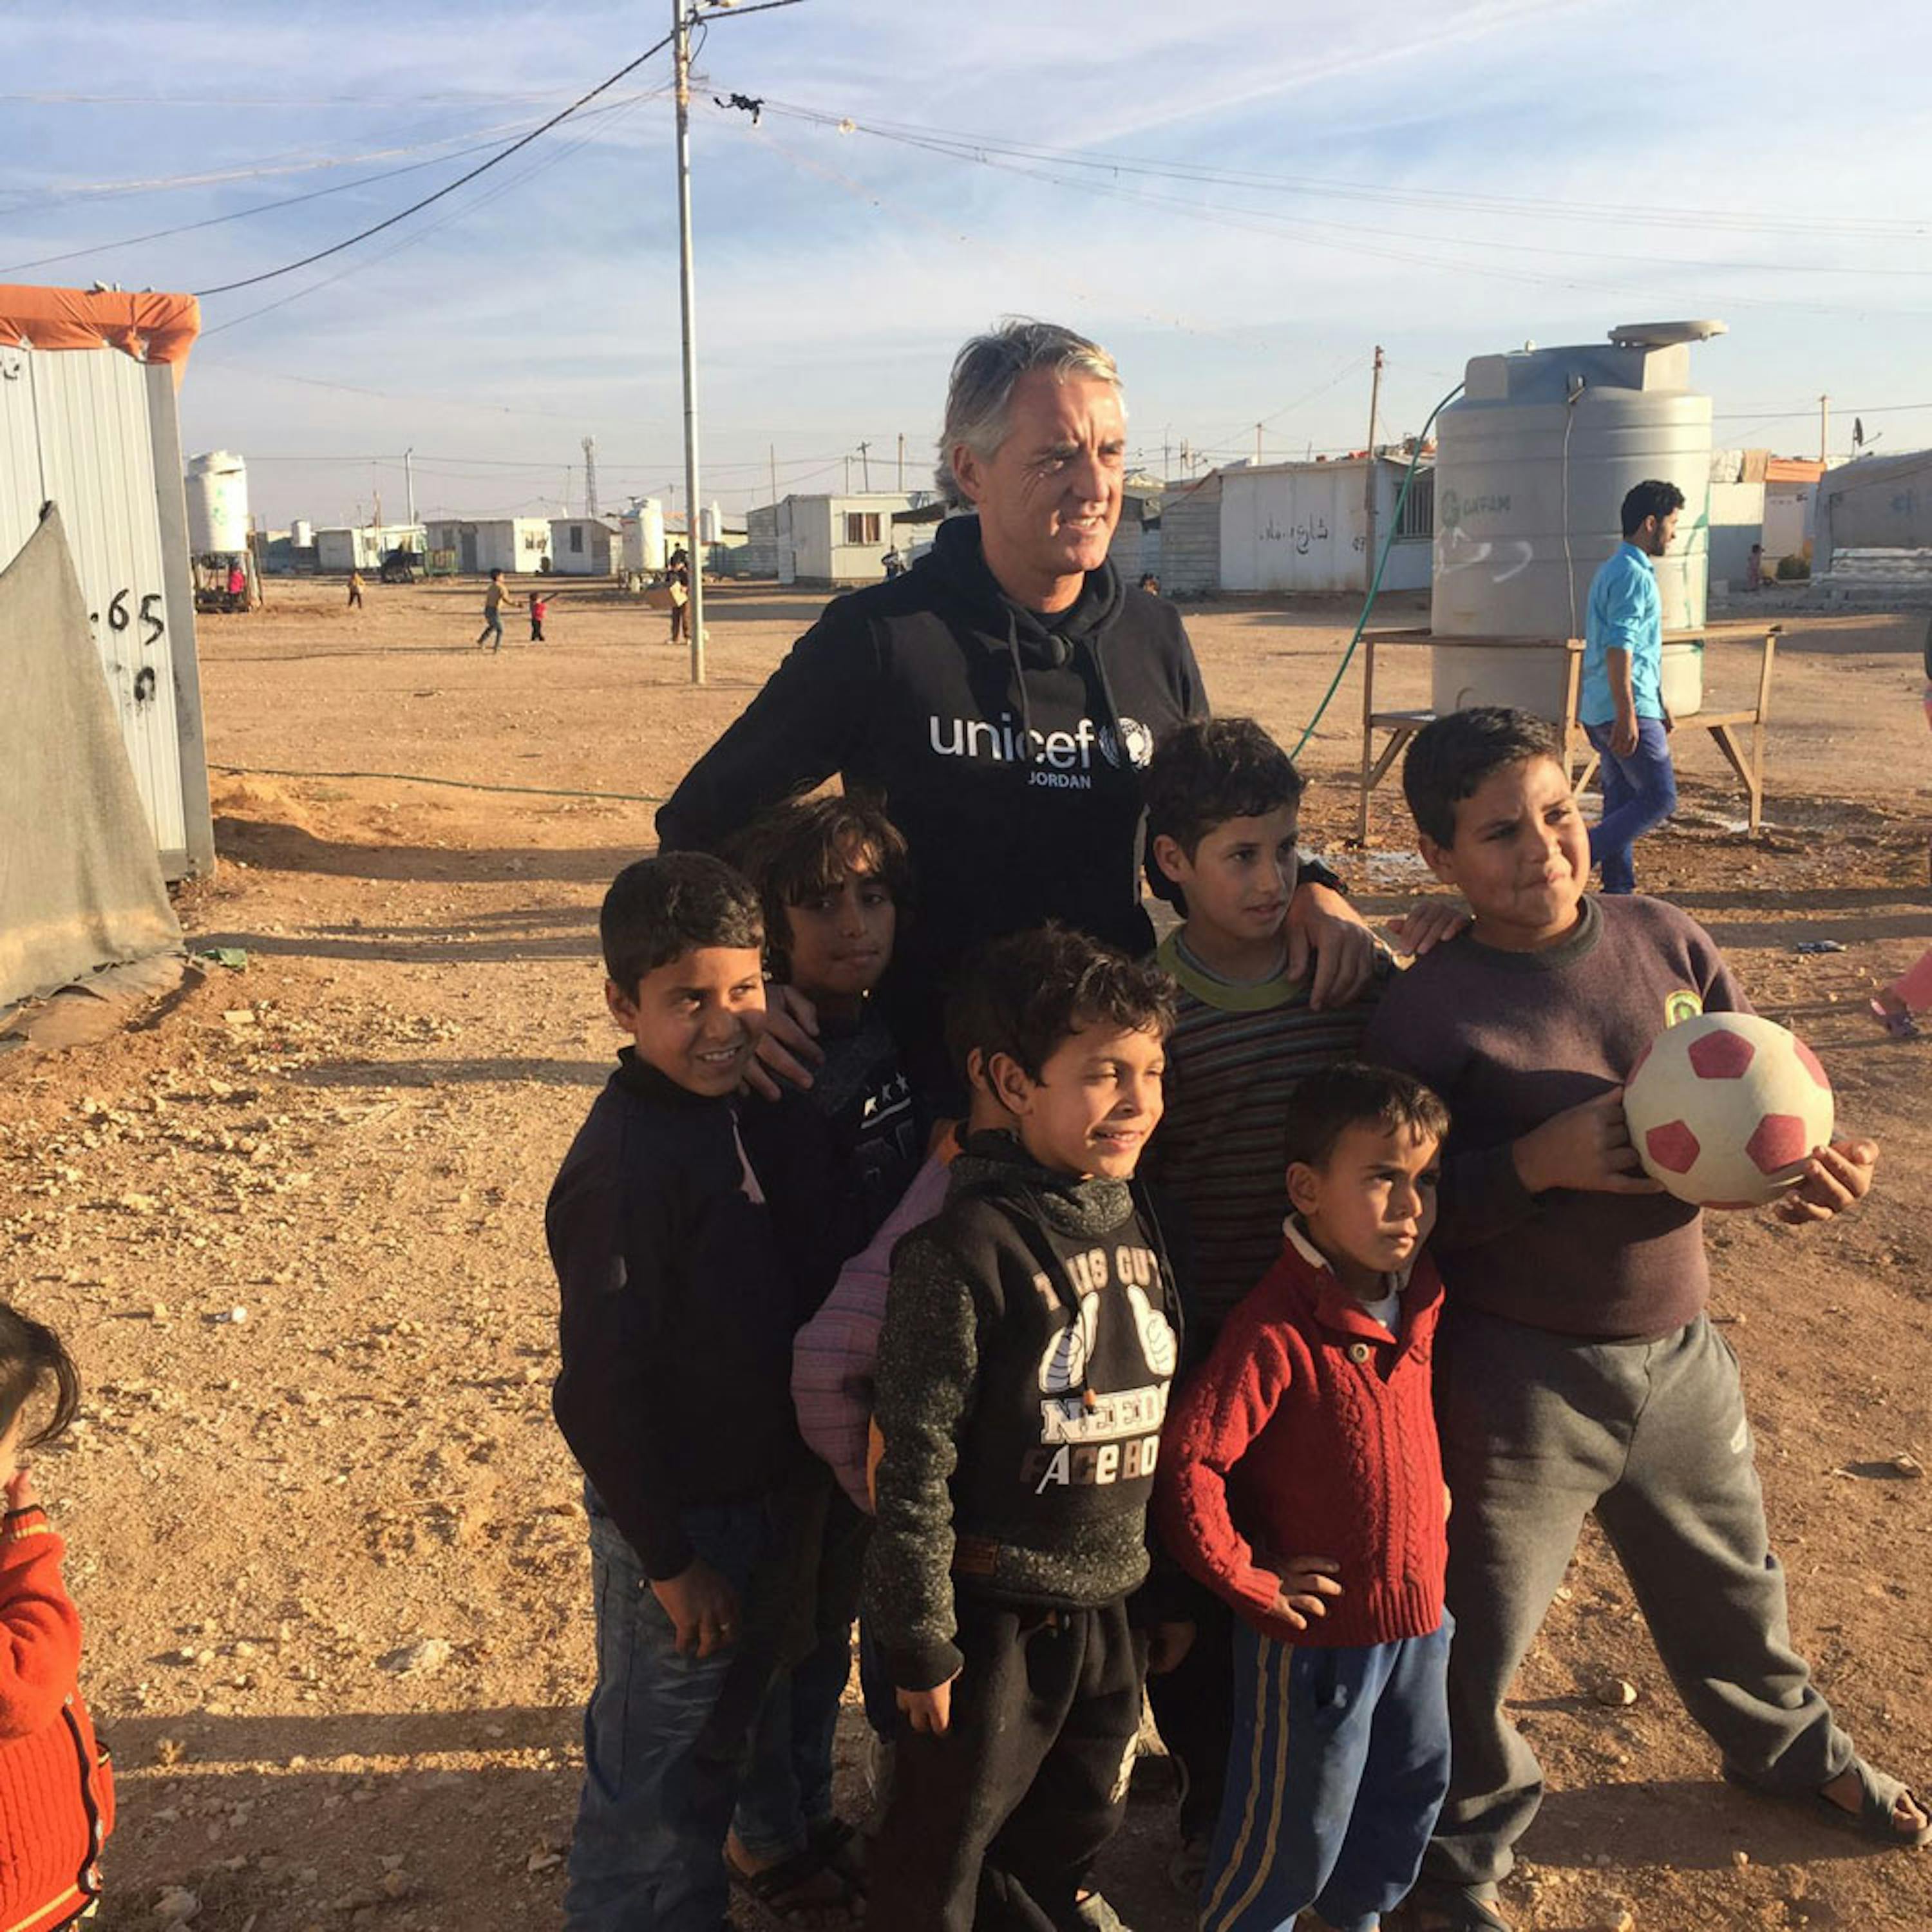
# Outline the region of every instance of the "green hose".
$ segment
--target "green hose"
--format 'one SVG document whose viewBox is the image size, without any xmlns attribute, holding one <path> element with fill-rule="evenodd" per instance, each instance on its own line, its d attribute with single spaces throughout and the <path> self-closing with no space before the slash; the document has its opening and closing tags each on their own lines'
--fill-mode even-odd
<svg viewBox="0 0 1932 1932">
<path fill-rule="evenodd" d="M 1429 433 L 1438 416 L 1464 388 L 1460 382 L 1433 407 L 1415 440 L 1415 448 L 1400 486 L 1388 530 L 1381 547 L 1360 619 L 1328 688 L 1291 754 L 1298 760 L 1313 734 L 1337 691 L 1364 633 L 1378 592 L 1390 550 L 1400 525 L 1402 512 Z M 1368 459 L 1372 465 L 1376 459 L 1372 449 Z"/>
</svg>

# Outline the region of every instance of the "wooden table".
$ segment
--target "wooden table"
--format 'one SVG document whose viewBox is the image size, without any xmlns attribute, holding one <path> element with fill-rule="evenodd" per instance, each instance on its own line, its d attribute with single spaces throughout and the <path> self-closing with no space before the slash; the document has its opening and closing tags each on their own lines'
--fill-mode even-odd
<svg viewBox="0 0 1932 1932">
<path fill-rule="evenodd" d="M 1424 627 L 1364 632 L 1363 722 L 1356 843 L 1366 844 L 1370 796 L 1414 736 L 1438 715 L 1432 710 L 1377 710 L 1374 698 L 1378 648 L 1386 646 L 1520 650 L 1565 653 L 1564 700 L 1562 724 L 1565 772 L 1577 790 L 1586 785 L 1600 761 L 1577 718 L 1585 642 L 1582 639 L 1486 636 L 1439 639 Z M 1697 712 L 1680 721 L 1683 728 L 1707 730 L 1744 788 L 1748 801 L 1748 827 L 1754 834 L 1761 828 L 1766 740 L 1775 649 L 1783 626 L 1741 622 L 1664 634 L 1664 643 L 1760 639 L 1761 651 L 1756 704 L 1749 710 Z M 1375 742 L 1378 730 L 1390 734 L 1378 752 Z M 1748 727 L 1748 744 L 1738 736 Z"/>
</svg>

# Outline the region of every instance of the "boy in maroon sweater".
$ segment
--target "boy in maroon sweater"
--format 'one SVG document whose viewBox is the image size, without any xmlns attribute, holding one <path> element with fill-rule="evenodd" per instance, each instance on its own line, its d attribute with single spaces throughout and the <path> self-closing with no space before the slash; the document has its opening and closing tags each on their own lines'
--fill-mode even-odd
<svg viewBox="0 0 1932 1932">
<path fill-rule="evenodd" d="M 1234 1741 L 1202 1900 L 1202 1932 L 1276 1932 L 1310 1906 L 1335 1932 L 1371 1932 L 1412 1886 L 1449 1778 L 1446 1681 L 1450 1631 L 1443 1605 L 1446 1503 L 1430 1403 L 1430 1354 L 1442 1288 L 1424 1247 L 1435 1219 L 1436 1158 L 1449 1119 L 1436 1095 L 1407 1075 L 1346 1062 L 1307 1077 L 1288 1118 L 1287 1241 L 1274 1268 L 1238 1307 L 1168 1419 L 1156 1481 L 1165 1546 L 1236 1610 Z"/>
<path fill-rule="evenodd" d="M 1453 1111 L 1434 1248 L 1448 1290 L 1435 1372 L 1441 1453 L 1455 1497 L 1446 1596 L 1457 1624 L 1449 1685 L 1454 1777 L 1408 1914 L 1414 1932 L 1508 1932 L 1498 1891 L 1543 1796 L 1538 1760 L 1504 1709 L 1507 1693 L 1592 1513 L 1622 1563 L 1664 1663 L 1690 1714 L 1718 1746 L 1732 1780 L 1805 1802 L 1884 1846 L 1927 1843 L 1932 1824 L 1906 1787 L 1859 1758 L 1791 1642 L 1783 1571 L 1770 1548 L 1736 1358 L 1708 1319 L 1702 1214 L 1644 1176 L 1622 1112 L 1622 1082 L 1658 1030 L 1694 1012 L 1750 1010 L 1712 938 L 1675 907 L 1644 896 L 1588 896 L 1588 837 L 1549 727 L 1522 711 L 1479 706 L 1437 718 L 1411 745 L 1403 778 L 1424 860 L 1468 900 L 1474 923 L 1392 983 L 1370 1026 L 1368 1053 L 1428 1082 Z M 1877 1147 L 1849 1138 L 1817 1150 L 1775 1213 L 1797 1226 L 1852 1207 L 1870 1186 Z"/>
</svg>

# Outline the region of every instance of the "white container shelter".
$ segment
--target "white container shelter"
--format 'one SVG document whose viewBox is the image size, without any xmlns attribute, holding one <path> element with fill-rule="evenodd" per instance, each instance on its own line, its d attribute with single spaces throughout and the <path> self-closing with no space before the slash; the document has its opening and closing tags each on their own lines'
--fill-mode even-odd
<svg viewBox="0 0 1932 1932">
<path fill-rule="evenodd" d="M 551 566 L 554 574 L 572 576 L 606 576 L 622 563 L 622 535 L 600 518 L 583 518 L 550 520 L 550 531 Z"/>
<path fill-rule="evenodd" d="M 1229 592 L 1333 593 L 1366 592 L 1380 546 L 1395 520 L 1395 505 L 1408 459 L 1374 458 L 1375 514 L 1369 512 L 1369 458 L 1232 466 L 1222 471 L 1220 548 L 1220 587 Z M 1381 587 L 1385 591 L 1426 590 L 1431 580 L 1432 478 L 1426 464 L 1418 466 L 1385 566 Z"/>
<path fill-rule="evenodd" d="M 915 507 L 920 500 L 904 493 L 875 492 L 837 495 L 788 496 L 776 507 L 777 575 L 779 583 L 823 588 L 848 587 L 882 580 L 885 576 L 884 556 L 894 541 L 891 518 L 895 512 Z"/>
<path fill-rule="evenodd" d="M 427 525 L 430 550 L 454 552 L 460 574 L 484 575 L 494 568 L 511 574 L 536 574 L 550 555 L 550 522 L 540 517 L 490 519 L 434 519 Z"/>
<path fill-rule="evenodd" d="M 86 604 L 92 632 L 164 877 L 171 880 L 212 871 L 214 858 L 196 652 L 196 628 L 176 382 L 199 325 L 198 306 L 188 296 L 0 287 L 0 567 L 14 560 L 38 526 L 44 503 L 58 506 Z"/>
</svg>

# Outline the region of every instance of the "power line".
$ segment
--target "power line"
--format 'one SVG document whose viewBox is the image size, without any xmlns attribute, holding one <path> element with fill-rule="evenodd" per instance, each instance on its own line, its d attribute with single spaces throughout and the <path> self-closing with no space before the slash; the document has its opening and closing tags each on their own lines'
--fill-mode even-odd
<svg viewBox="0 0 1932 1932">
<path fill-rule="evenodd" d="M 344 240 L 270 271 L 195 292 L 198 298 L 229 292 L 272 280 L 340 253 L 393 226 L 452 193 L 506 160 L 574 114 L 668 46 L 671 36 L 666 36 L 560 112 L 486 161 L 470 170 L 440 190 Z"/>
<path fill-rule="evenodd" d="M 1174 160 L 1088 152 L 1004 140 L 980 134 L 846 116 L 766 98 L 765 110 L 835 129 L 929 148 L 954 158 L 976 159 L 984 153 L 1068 165 L 1108 175 L 1137 174 L 1218 185 L 1290 190 L 1313 196 L 1560 220 L 1594 220 L 1626 225 L 1683 226 L 1704 232 L 1714 227 L 1756 232 L 1925 240 L 1929 224 L 1925 220 L 1756 215 L 1733 209 L 1655 208 L 1424 189 L 1211 166 Z"/>
<path fill-rule="evenodd" d="M 442 161 L 483 151 L 496 144 L 486 140 L 457 151 L 454 154 L 415 162 L 298 195 L 265 202 L 218 216 L 0 267 L 0 276 L 87 256 L 98 255 L 289 208 L 438 165 Z"/>
<path fill-rule="evenodd" d="M 47 206 L 76 200 L 102 200 L 250 181 L 267 176 L 321 170 L 394 158 L 448 146 L 480 133 L 486 140 L 513 133 L 524 123 L 520 119 L 478 130 L 468 128 L 458 133 L 348 154 L 288 151 L 234 166 L 184 175 L 74 184 L 40 190 L 9 189 L 2 196 L 10 207 L 19 207 L 32 202 Z"/>
</svg>

